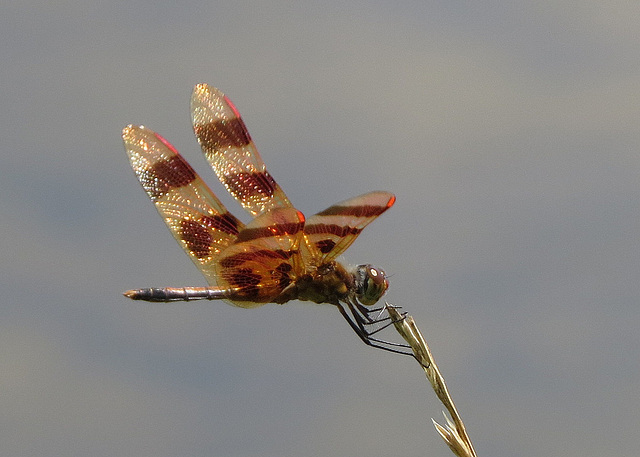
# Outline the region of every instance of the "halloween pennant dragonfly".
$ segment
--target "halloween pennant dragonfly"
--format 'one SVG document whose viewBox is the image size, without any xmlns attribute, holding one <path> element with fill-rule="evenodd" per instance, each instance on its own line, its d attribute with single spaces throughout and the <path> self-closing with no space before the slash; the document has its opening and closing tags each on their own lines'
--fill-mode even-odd
<svg viewBox="0 0 640 457">
<path fill-rule="evenodd" d="M 401 352 L 388 346 L 393 344 L 373 338 L 368 326 L 379 321 L 372 313 L 381 309 L 371 308 L 387 290 L 389 283 L 383 270 L 368 264 L 347 268 L 336 260 L 353 242 L 365 227 L 394 204 L 395 195 L 382 191 L 372 192 L 340 202 L 306 219 L 294 206 L 267 170 L 235 106 L 221 91 L 205 84 L 195 86 L 191 100 L 193 129 L 206 158 L 227 190 L 254 218 L 247 226 L 231 214 L 175 148 L 160 135 L 143 126 L 127 125 L 122 134 L 131 165 L 141 184 L 175 238 L 206 278 L 211 287 L 175 287 L 129 290 L 123 294 L 131 299 L 157 302 L 186 301 L 199 299 L 224 300 L 242 308 L 252 308 L 268 303 L 282 304 L 294 299 L 335 305 L 360 338 L 368 345 L 396 352 Z"/>
</svg>

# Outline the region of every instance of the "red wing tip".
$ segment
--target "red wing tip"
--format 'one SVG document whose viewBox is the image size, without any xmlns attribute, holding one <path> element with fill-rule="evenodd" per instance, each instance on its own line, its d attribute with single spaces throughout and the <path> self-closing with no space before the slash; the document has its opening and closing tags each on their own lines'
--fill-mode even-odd
<svg viewBox="0 0 640 457">
<path fill-rule="evenodd" d="M 387 204 L 387 208 L 390 208 L 395 203 L 396 199 L 395 195 L 391 194 L 391 196 Z"/>
</svg>

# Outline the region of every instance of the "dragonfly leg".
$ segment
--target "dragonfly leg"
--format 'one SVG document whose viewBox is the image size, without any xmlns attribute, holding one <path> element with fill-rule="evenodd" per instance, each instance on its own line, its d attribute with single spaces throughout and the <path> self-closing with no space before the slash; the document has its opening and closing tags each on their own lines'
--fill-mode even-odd
<svg viewBox="0 0 640 457">
<path fill-rule="evenodd" d="M 379 329 L 373 332 L 366 330 L 365 326 L 376 322 L 369 322 L 370 319 L 365 320 L 365 318 L 358 312 L 356 307 L 349 302 L 345 304 L 349 307 L 350 314 L 341 303 L 336 305 L 342 315 L 362 341 L 369 346 L 395 353 L 412 356 L 414 355 L 410 352 L 405 351 L 395 348 L 410 348 L 405 345 L 372 338 L 371 335 L 381 329 Z M 389 325 L 388 323 L 385 327 Z"/>
</svg>

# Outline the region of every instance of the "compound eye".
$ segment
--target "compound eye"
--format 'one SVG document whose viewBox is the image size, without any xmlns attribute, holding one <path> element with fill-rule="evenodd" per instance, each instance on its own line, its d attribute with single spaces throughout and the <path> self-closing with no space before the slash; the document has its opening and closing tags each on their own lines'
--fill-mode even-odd
<svg viewBox="0 0 640 457">
<path fill-rule="evenodd" d="M 383 270 L 369 265 L 362 265 L 361 267 L 362 281 L 362 287 L 358 299 L 362 305 L 369 306 L 375 304 L 382 296 L 386 291 L 389 285 L 388 280 Z"/>
</svg>

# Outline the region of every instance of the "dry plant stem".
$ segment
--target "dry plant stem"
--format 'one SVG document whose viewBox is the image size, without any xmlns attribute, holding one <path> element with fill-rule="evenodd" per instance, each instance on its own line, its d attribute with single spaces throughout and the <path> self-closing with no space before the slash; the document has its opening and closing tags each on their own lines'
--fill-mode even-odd
<svg viewBox="0 0 640 457">
<path fill-rule="evenodd" d="M 443 377 L 438 368 L 427 344 L 411 316 L 407 315 L 403 318 L 393 305 L 386 303 L 386 309 L 393 321 L 397 331 L 411 347 L 415 357 L 422 367 L 437 396 L 445 407 L 453 420 L 453 424 L 445 417 L 447 424 L 443 426 L 432 420 L 436 429 L 445 441 L 454 454 L 460 457 L 477 457 L 474 449 L 463 422 L 457 410 L 449 393 Z"/>
</svg>

